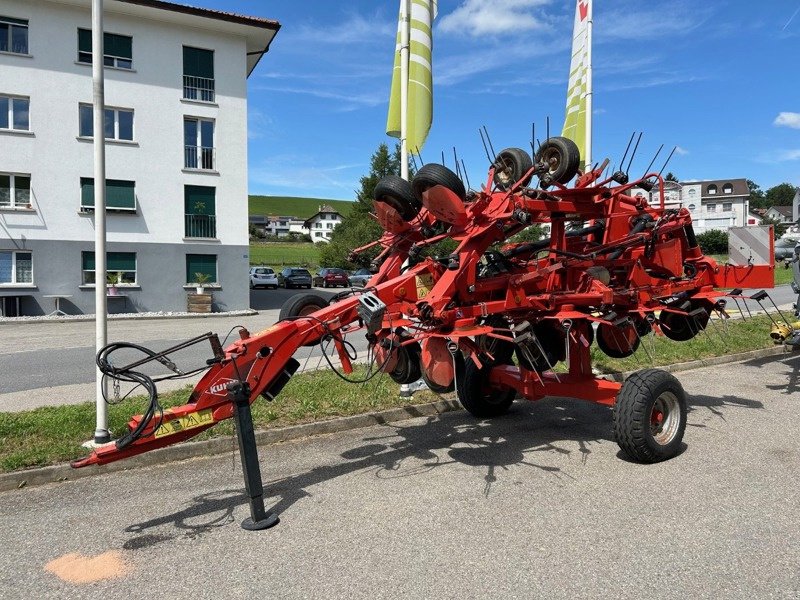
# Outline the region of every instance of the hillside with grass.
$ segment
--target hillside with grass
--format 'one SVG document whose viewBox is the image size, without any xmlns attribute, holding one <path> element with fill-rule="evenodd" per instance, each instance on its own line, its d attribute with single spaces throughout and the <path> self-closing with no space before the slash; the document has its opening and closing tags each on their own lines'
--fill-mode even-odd
<svg viewBox="0 0 800 600">
<path fill-rule="evenodd" d="M 317 213 L 321 205 L 327 204 L 343 215 L 348 215 L 354 202 L 343 200 L 336 200 L 317 198 L 249 195 L 249 215 L 270 215 L 293 216 L 306 219 Z"/>
</svg>

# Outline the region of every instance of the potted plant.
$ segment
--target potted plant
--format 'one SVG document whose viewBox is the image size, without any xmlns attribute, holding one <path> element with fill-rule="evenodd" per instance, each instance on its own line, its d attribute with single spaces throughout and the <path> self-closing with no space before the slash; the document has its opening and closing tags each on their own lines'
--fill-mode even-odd
<svg viewBox="0 0 800 600">
<path fill-rule="evenodd" d="M 107 283 L 109 287 L 107 291 L 108 295 L 113 296 L 118 296 L 118 289 L 116 285 L 119 281 L 119 273 L 113 272 L 115 273 L 107 273 Z"/>
<path fill-rule="evenodd" d="M 204 285 L 210 280 L 210 276 L 205 273 L 197 272 L 193 275 L 195 276 L 196 294 L 204 294 Z"/>
</svg>

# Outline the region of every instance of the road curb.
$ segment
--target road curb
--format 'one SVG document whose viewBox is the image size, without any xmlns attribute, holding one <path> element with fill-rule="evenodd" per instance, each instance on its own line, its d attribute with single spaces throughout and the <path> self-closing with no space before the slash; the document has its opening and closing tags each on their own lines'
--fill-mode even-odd
<svg viewBox="0 0 800 600">
<path fill-rule="evenodd" d="M 107 320 L 112 321 L 142 321 L 176 319 L 201 319 L 246 316 L 254 316 L 260 314 L 258 310 L 250 309 L 243 309 L 238 311 L 207 313 L 189 313 L 139 316 L 135 313 L 114 314 L 108 315 Z M 71 315 L 64 317 L 46 319 L 37 317 L 12 317 L 0 319 L 0 326 L 7 324 L 54 324 L 95 321 L 95 314 L 89 315 Z"/>
<path fill-rule="evenodd" d="M 234 451 L 235 444 L 229 436 L 204 441 L 188 442 L 160 449 L 122 461 L 100 466 L 72 469 L 68 463 L 0 474 L 0 492 L 31 486 L 35 486 L 139 468 L 162 465 L 173 462 Z M 261 446 L 273 444 L 315 436 L 335 433 L 424 416 L 432 416 L 461 409 L 459 402 L 452 396 L 435 402 L 389 409 L 382 411 L 260 431 L 256 431 L 256 441 Z M 672 372 L 677 372 L 706 367 L 780 355 L 786 352 L 782 345 L 743 353 L 702 359 L 657 367 Z M 607 379 L 622 381 L 635 371 L 603 375 Z"/>
</svg>

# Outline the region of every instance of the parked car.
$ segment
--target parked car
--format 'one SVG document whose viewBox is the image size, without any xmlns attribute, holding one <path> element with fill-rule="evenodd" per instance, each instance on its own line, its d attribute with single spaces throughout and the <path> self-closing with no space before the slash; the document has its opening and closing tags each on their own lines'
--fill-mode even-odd
<svg viewBox="0 0 800 600">
<path fill-rule="evenodd" d="M 249 275 L 250 279 L 250 288 L 253 289 L 260 287 L 264 287 L 268 288 L 277 289 L 278 285 L 278 281 L 277 276 L 272 268 L 266 267 L 251 267 Z"/>
<path fill-rule="evenodd" d="M 781 238 L 776 241 L 774 245 L 775 259 L 776 263 L 782 261 L 787 262 L 785 261 L 791 262 L 794 256 L 794 247 L 798 244 L 798 240 L 793 238 Z"/>
<path fill-rule="evenodd" d="M 314 286 L 320 286 L 324 288 L 341 286 L 346 287 L 350 286 L 348 275 L 343 269 L 335 268 L 322 268 L 319 272 L 313 279 Z"/>
<path fill-rule="evenodd" d="M 373 274 L 369 269 L 365 268 L 361 268 L 353 272 L 349 277 L 349 281 L 351 286 L 358 287 L 364 287 L 371 278 Z"/>
<path fill-rule="evenodd" d="M 300 288 L 305 287 L 310 289 L 312 285 L 312 277 L 309 271 L 304 268 L 284 268 L 278 275 L 278 281 L 281 286 L 287 289 L 296 287 Z"/>
</svg>

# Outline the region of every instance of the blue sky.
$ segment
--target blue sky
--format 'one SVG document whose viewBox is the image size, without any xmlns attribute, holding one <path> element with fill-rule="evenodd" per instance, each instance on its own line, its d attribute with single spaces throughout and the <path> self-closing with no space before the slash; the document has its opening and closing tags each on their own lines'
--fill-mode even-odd
<svg viewBox="0 0 800 600">
<path fill-rule="evenodd" d="M 608 156 L 617 163 L 633 130 L 645 131 L 631 174 L 642 173 L 660 144 L 679 147 L 668 168 L 681 179 L 752 178 L 765 189 L 785 180 L 800 186 L 800 0 L 703 2 L 696 0 L 597 0 L 594 17 L 595 160 Z M 352 199 L 360 177 L 367 172 L 370 156 L 381 141 L 395 142 L 384 134 L 399 1 L 193 0 L 194 5 L 277 19 L 283 27 L 249 81 L 249 193 Z M 559 133 L 563 122 L 574 6 L 573 0 L 440 0 L 434 31 L 434 123 L 421 156 L 427 161 L 440 160 L 443 149 L 452 168 L 453 145 L 466 163 L 472 185 L 486 177 L 487 162 L 477 130 L 485 124 L 496 150 L 510 146 L 529 148 L 531 121 L 537 122 L 537 136 L 544 136 L 545 117 L 551 116 L 551 134 Z"/>
</svg>

